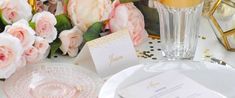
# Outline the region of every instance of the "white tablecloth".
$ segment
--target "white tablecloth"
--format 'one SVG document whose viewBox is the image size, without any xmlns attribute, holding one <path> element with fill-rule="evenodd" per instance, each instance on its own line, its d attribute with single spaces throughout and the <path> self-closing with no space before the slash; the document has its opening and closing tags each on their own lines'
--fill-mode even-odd
<svg viewBox="0 0 235 98">
<path fill-rule="evenodd" d="M 235 62 L 234 58 L 235 56 L 235 52 L 232 52 L 225 49 L 223 45 L 219 42 L 211 26 L 210 25 L 209 20 L 203 17 L 200 26 L 200 35 L 201 37 L 205 37 L 207 39 L 199 38 L 199 40 L 195 57 L 195 61 L 196 60 L 200 61 L 205 60 L 205 55 L 210 55 L 210 56 L 221 60 L 226 62 L 227 64 L 233 66 L 231 67 L 235 67 Z"/>
<path fill-rule="evenodd" d="M 199 42 L 197 48 L 196 55 L 194 60 L 201 61 L 209 60 L 205 58 L 206 54 L 207 56 L 209 55 L 212 57 L 225 61 L 225 62 L 233 67 L 235 67 L 235 60 L 233 59 L 235 56 L 235 52 L 231 52 L 226 50 L 223 46 L 218 40 L 213 32 L 213 30 L 210 25 L 208 19 L 204 18 L 201 19 L 200 31 L 200 35 Z M 144 44 L 138 47 L 137 48 L 138 51 L 142 51 L 149 50 L 149 42 L 153 42 L 154 47 L 155 51 L 153 53 L 156 57 L 158 59 L 162 58 L 161 51 L 158 51 L 159 48 L 160 50 L 160 43 L 157 42 L 160 40 L 156 40 L 148 39 Z M 65 56 L 58 56 L 57 58 L 49 59 L 48 59 L 43 62 L 60 62 L 73 63 L 74 58 L 72 58 Z M 158 61 L 150 58 L 144 58 L 140 57 L 139 59 L 140 63 L 147 62 L 151 61 L 152 62 Z M 0 98 L 6 98 L 3 93 L 1 89 L 0 92 Z M 0 82 L 1 85 L 3 83 L 1 82 Z"/>
</svg>

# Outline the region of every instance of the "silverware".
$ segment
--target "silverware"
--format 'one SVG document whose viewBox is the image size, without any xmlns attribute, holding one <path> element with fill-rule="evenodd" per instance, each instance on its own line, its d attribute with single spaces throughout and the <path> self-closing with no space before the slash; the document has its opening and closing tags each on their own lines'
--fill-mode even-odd
<svg viewBox="0 0 235 98">
<path fill-rule="evenodd" d="M 222 65 L 227 66 L 227 63 L 225 61 L 217 59 L 217 58 L 212 57 L 211 60 L 212 63 L 216 63 Z"/>
<path fill-rule="evenodd" d="M 120 98 L 125 98 L 120 95 L 117 96 Z"/>
</svg>

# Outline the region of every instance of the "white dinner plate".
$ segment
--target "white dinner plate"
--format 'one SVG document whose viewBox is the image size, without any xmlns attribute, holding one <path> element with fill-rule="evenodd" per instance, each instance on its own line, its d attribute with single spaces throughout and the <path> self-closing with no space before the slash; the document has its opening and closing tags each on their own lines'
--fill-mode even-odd
<svg viewBox="0 0 235 98">
<path fill-rule="evenodd" d="M 204 86 L 221 94 L 222 94 L 228 98 L 235 98 L 235 70 L 229 67 L 226 67 L 221 65 L 205 62 L 195 62 L 197 61 L 191 62 L 182 62 L 178 61 L 180 62 L 161 62 L 154 64 L 142 64 L 128 68 L 112 76 L 103 86 L 99 94 L 99 98 L 120 98 L 117 94 L 118 89 L 121 89 L 126 87 L 132 84 L 145 79 L 166 71 L 174 70 L 179 71 L 190 78 Z"/>
</svg>

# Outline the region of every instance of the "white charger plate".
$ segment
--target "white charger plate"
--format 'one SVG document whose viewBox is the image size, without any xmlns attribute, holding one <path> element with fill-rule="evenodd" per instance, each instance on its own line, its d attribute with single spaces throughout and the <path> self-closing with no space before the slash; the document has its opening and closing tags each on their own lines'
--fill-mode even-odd
<svg viewBox="0 0 235 98">
<path fill-rule="evenodd" d="M 145 65 L 143 64 L 132 67 L 131 67 L 120 72 L 111 77 L 103 86 L 99 94 L 99 98 L 120 98 L 117 94 L 118 90 L 126 87 L 132 84 L 145 79 L 166 71 L 175 70 L 179 71 L 190 78 L 204 86 L 221 94 L 225 96 L 227 96 L 227 98 L 235 98 L 235 70 L 229 67 L 226 67 L 221 65 L 205 62 L 182 62 L 178 61 L 180 62 L 163 62 L 155 64 L 151 64 Z M 154 65 L 156 66 L 151 66 Z"/>
</svg>

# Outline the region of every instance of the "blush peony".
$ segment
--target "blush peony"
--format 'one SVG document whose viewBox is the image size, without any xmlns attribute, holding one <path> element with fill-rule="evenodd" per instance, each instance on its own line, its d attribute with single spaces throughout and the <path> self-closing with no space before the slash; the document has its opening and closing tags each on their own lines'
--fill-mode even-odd
<svg viewBox="0 0 235 98">
<path fill-rule="evenodd" d="M 138 8 L 137 9 L 133 3 L 127 3 L 121 4 L 117 1 L 115 1 L 113 5 L 114 5 L 114 8 L 113 8 L 109 24 L 108 24 L 111 31 L 112 32 L 116 32 L 123 29 L 128 29 L 131 37 L 135 46 L 139 45 L 147 36 L 147 31 L 146 33 L 145 26 L 144 17 L 141 12 L 140 12 Z"/>
<path fill-rule="evenodd" d="M 80 30 L 82 28 L 85 32 L 86 30 L 86 29 L 94 23 L 100 21 L 107 20 L 112 8 L 111 0 L 69 0 L 68 4 L 67 9 L 69 16 L 73 23 L 75 25 L 79 26 Z"/>
</svg>

